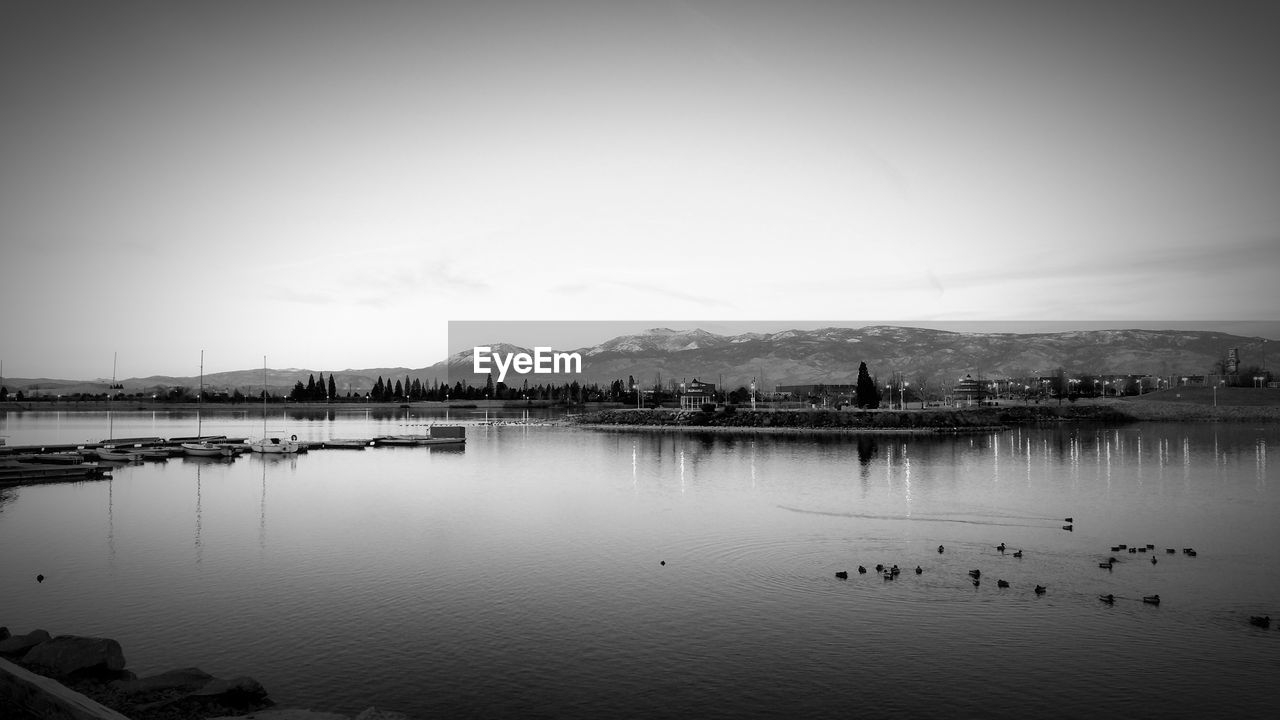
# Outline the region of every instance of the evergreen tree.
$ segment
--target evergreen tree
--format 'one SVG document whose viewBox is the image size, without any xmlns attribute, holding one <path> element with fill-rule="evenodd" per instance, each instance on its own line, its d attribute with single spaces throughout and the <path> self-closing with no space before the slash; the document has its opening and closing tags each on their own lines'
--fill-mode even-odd
<svg viewBox="0 0 1280 720">
<path fill-rule="evenodd" d="M 378 377 L 371 393 L 371 400 L 376 401 L 382 401 L 384 393 L 384 385 L 381 376 Z"/>
<path fill-rule="evenodd" d="M 310 400 L 314 399 L 316 392 L 316 382 L 313 374 L 309 376 L 308 384 L 305 389 L 305 393 L 302 399 Z"/>
<path fill-rule="evenodd" d="M 328 380 L 327 389 L 327 394 L 330 399 L 337 399 L 336 385 L 333 373 L 331 372 Z"/>
<path fill-rule="evenodd" d="M 392 399 L 400 399 L 404 397 L 404 393 L 403 386 L 401 381 L 397 380 L 395 384 Z"/>
<path fill-rule="evenodd" d="M 870 376 L 865 362 L 860 362 L 855 391 L 855 404 L 860 408 L 866 408 L 873 409 L 878 408 L 880 401 L 879 390 L 875 383 Z"/>
</svg>

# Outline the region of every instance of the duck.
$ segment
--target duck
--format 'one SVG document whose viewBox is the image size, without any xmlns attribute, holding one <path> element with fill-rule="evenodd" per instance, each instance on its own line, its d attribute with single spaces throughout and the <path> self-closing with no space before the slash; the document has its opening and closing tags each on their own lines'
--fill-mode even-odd
<svg viewBox="0 0 1280 720">
<path fill-rule="evenodd" d="M 848 571 L 839 571 L 834 574 L 839 579 L 848 579 Z"/>
<path fill-rule="evenodd" d="M 1013 553 L 1013 557 L 1018 558 L 1022 558 L 1023 556 L 1023 551 L 1020 549 Z"/>
<path fill-rule="evenodd" d="M 1177 551 L 1173 548 L 1166 548 L 1165 552 L 1167 553 L 1165 554 L 1175 554 Z"/>
<path fill-rule="evenodd" d="M 1160 604 L 1160 597 L 1157 593 L 1156 595 L 1144 596 L 1142 599 L 1144 603 L 1158 605 Z"/>
<path fill-rule="evenodd" d="M 1110 548 L 1111 552 L 1119 552 L 1120 550 L 1120 546 L 1113 546 Z"/>
<path fill-rule="evenodd" d="M 1155 545 L 1150 543 L 1146 545 L 1146 546 L 1148 550 L 1153 550 L 1155 549 Z"/>
<path fill-rule="evenodd" d="M 1271 621 L 1270 616 L 1250 616 L 1250 623 L 1258 627 L 1269 628 Z"/>
<path fill-rule="evenodd" d="M 1099 568 L 1110 570 L 1114 569 L 1113 568 L 1113 563 L 1111 561 L 1099 563 Z"/>
<path fill-rule="evenodd" d="M 1119 550 L 1123 550 L 1127 549 L 1127 544 L 1119 544 L 1115 547 Z"/>
<path fill-rule="evenodd" d="M 996 546 L 997 550 L 1002 553 L 1005 552 L 1006 546 L 1004 542 L 1003 542 Z"/>
<path fill-rule="evenodd" d="M 883 571 L 883 578 L 886 580 L 890 580 L 894 579 L 895 575 L 888 571 Z"/>
<path fill-rule="evenodd" d="M 1151 564 L 1157 564 L 1157 558 L 1153 556 L 1150 560 Z"/>
<path fill-rule="evenodd" d="M 1138 548 L 1134 547 L 1130 547 L 1132 548 L 1128 548 L 1128 552 L 1131 554 L 1136 554 Z"/>
<path fill-rule="evenodd" d="M 891 574 L 895 576 L 899 574 L 900 574 L 900 569 L 895 563 L 890 570 Z"/>
<path fill-rule="evenodd" d="M 1037 595 L 1041 595 L 1046 592 L 1046 588 L 1041 585 L 1036 585 L 1034 590 Z"/>
<path fill-rule="evenodd" d="M 969 571 L 970 576 L 976 579 L 980 578 L 981 573 L 979 569 L 974 569 Z"/>
<path fill-rule="evenodd" d="M 980 586 L 980 579 L 976 578 L 972 578 L 972 583 L 975 588 Z"/>
<path fill-rule="evenodd" d="M 1148 548 L 1143 547 L 1139 547 L 1141 548 L 1138 548 L 1138 552 L 1142 553 L 1146 553 L 1148 550 Z"/>
<path fill-rule="evenodd" d="M 1099 598 L 1100 601 L 1110 604 L 1114 603 L 1114 594 L 1107 594 L 1105 595 L 1100 595 Z"/>
<path fill-rule="evenodd" d="M 1062 529 L 1068 531 L 1073 531 L 1073 526 L 1072 524 L 1062 525 Z"/>
<path fill-rule="evenodd" d="M 918 575 L 922 574 L 923 570 L 919 565 L 915 569 L 915 573 Z"/>
<path fill-rule="evenodd" d="M 1066 517 L 1068 518 L 1064 518 L 1064 522 L 1071 523 L 1073 523 L 1073 517 Z"/>
<path fill-rule="evenodd" d="M 944 546 L 940 544 L 937 549 L 937 553 L 942 554 L 944 551 Z"/>
<path fill-rule="evenodd" d="M 43 582 L 44 578 L 43 574 L 39 574 L 36 576 L 36 580 L 39 584 Z"/>
<path fill-rule="evenodd" d="M 1006 580 L 998 579 L 997 582 L 997 586 L 1000 588 L 1008 588 L 1009 584 Z"/>
<path fill-rule="evenodd" d="M 1195 557 L 1198 553 L 1193 549 L 1194 550 L 1190 550 L 1187 554 L 1191 557 Z"/>
<path fill-rule="evenodd" d="M 866 574 L 867 570 L 864 566 L 860 565 L 858 567 L 858 573 L 861 574 Z"/>
<path fill-rule="evenodd" d="M 875 568 L 877 572 L 880 572 L 884 570 L 884 568 L 883 564 L 876 564 Z"/>
</svg>

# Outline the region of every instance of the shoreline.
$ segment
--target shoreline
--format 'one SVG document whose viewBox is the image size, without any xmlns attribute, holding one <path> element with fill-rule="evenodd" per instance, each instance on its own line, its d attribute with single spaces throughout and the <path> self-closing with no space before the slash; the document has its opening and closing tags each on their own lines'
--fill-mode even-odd
<svg viewBox="0 0 1280 720">
<path fill-rule="evenodd" d="M 654 432 L 729 434 L 754 435 L 758 434 L 773 435 L 819 435 L 842 436 L 867 435 L 943 435 L 976 434 L 1008 430 L 1009 426 L 981 426 L 946 428 L 942 427 L 919 427 L 899 428 L 877 427 L 832 427 L 724 426 L 710 426 L 667 424 L 633 425 L 619 424 L 563 423 L 567 426 L 606 432 L 627 432 L 631 431 Z"/>
<path fill-rule="evenodd" d="M 566 425 L 599 431 L 629 430 L 671 432 L 852 435 L 865 434 L 896 434 L 919 435 L 964 434 L 999 431 L 1017 427 L 1085 423 L 1121 425 L 1144 422 L 1214 422 L 1280 423 L 1280 405 L 1206 405 L 1188 402 L 1125 400 L 1066 404 L 1014 405 L 961 408 L 933 408 L 898 410 L 763 410 L 703 411 L 664 409 L 616 409 L 574 414 L 561 421 Z"/>
</svg>

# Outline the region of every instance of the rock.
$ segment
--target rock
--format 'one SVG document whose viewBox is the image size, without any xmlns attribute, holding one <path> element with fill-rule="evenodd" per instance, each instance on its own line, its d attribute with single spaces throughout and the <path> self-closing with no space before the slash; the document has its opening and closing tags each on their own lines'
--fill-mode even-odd
<svg viewBox="0 0 1280 720">
<path fill-rule="evenodd" d="M 200 689 L 213 680 L 213 676 L 195 667 L 191 667 L 167 671 L 160 674 L 138 679 L 111 682 L 111 688 L 128 696 L 137 696 L 174 691 L 189 693 Z"/>
<path fill-rule="evenodd" d="M 204 708 L 203 714 L 210 717 L 234 710 L 236 715 L 242 715 L 247 711 L 259 713 L 275 704 L 266 697 L 266 691 L 259 682 L 248 676 L 238 676 L 230 679 L 213 678 L 194 691 L 182 695 L 136 705 L 135 710 L 144 714 L 163 709 L 182 708 Z"/>
<path fill-rule="evenodd" d="M 118 642 L 112 639 L 64 635 L 49 640 L 38 645 L 27 652 L 23 659 L 26 663 L 46 668 L 56 676 L 66 676 L 77 672 L 102 670 L 111 671 L 124 670 L 125 660 L 121 647 Z"/>
<path fill-rule="evenodd" d="M 374 707 L 369 707 L 357 715 L 355 720 L 410 720 L 409 716 L 398 712 L 381 709 Z"/>
<path fill-rule="evenodd" d="M 213 717 L 207 720 L 350 720 L 348 716 L 336 713 L 314 711 L 307 709 L 273 708 L 265 710 L 256 711 L 241 715 Z"/>
<path fill-rule="evenodd" d="M 265 688 L 257 681 L 247 676 L 239 676 L 228 679 L 214 678 L 199 689 L 191 693 L 188 697 L 208 698 L 217 697 L 235 701 L 244 700 L 260 700 L 267 695 Z"/>
<path fill-rule="evenodd" d="M 50 640 L 52 638 L 46 630 L 38 629 L 24 635 L 16 635 L 0 641 L 0 654 L 15 656 L 22 656 L 34 647 Z"/>
</svg>

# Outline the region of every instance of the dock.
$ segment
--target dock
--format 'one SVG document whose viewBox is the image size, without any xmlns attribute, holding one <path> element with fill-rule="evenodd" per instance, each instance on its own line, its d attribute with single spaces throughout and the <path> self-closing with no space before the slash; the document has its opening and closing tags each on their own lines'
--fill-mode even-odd
<svg viewBox="0 0 1280 720">
<path fill-rule="evenodd" d="M 0 463 L 0 487 L 4 487 L 52 482 L 59 482 L 89 480 L 101 478 L 110 474 L 109 468 L 91 462 L 79 462 L 74 464 L 62 462 L 41 462 L 26 460 L 2 459 Z"/>
<path fill-rule="evenodd" d="M 124 462 L 113 460 L 97 462 L 99 450 L 112 449 L 135 453 L 139 460 L 163 460 L 167 457 L 186 456 L 181 447 L 183 443 L 208 442 L 235 447 L 242 452 L 247 449 L 247 439 L 222 436 L 192 436 L 171 438 L 147 437 L 109 439 L 98 442 L 37 445 L 0 445 L 0 487 L 49 482 L 92 480 L 111 475 L 111 468 L 121 466 Z M 465 449 L 465 425 L 431 426 L 426 434 L 389 435 L 370 438 L 334 438 L 323 441 L 299 442 L 299 452 L 318 449 L 363 449 L 392 446 L 441 446 L 443 449 Z"/>
</svg>

